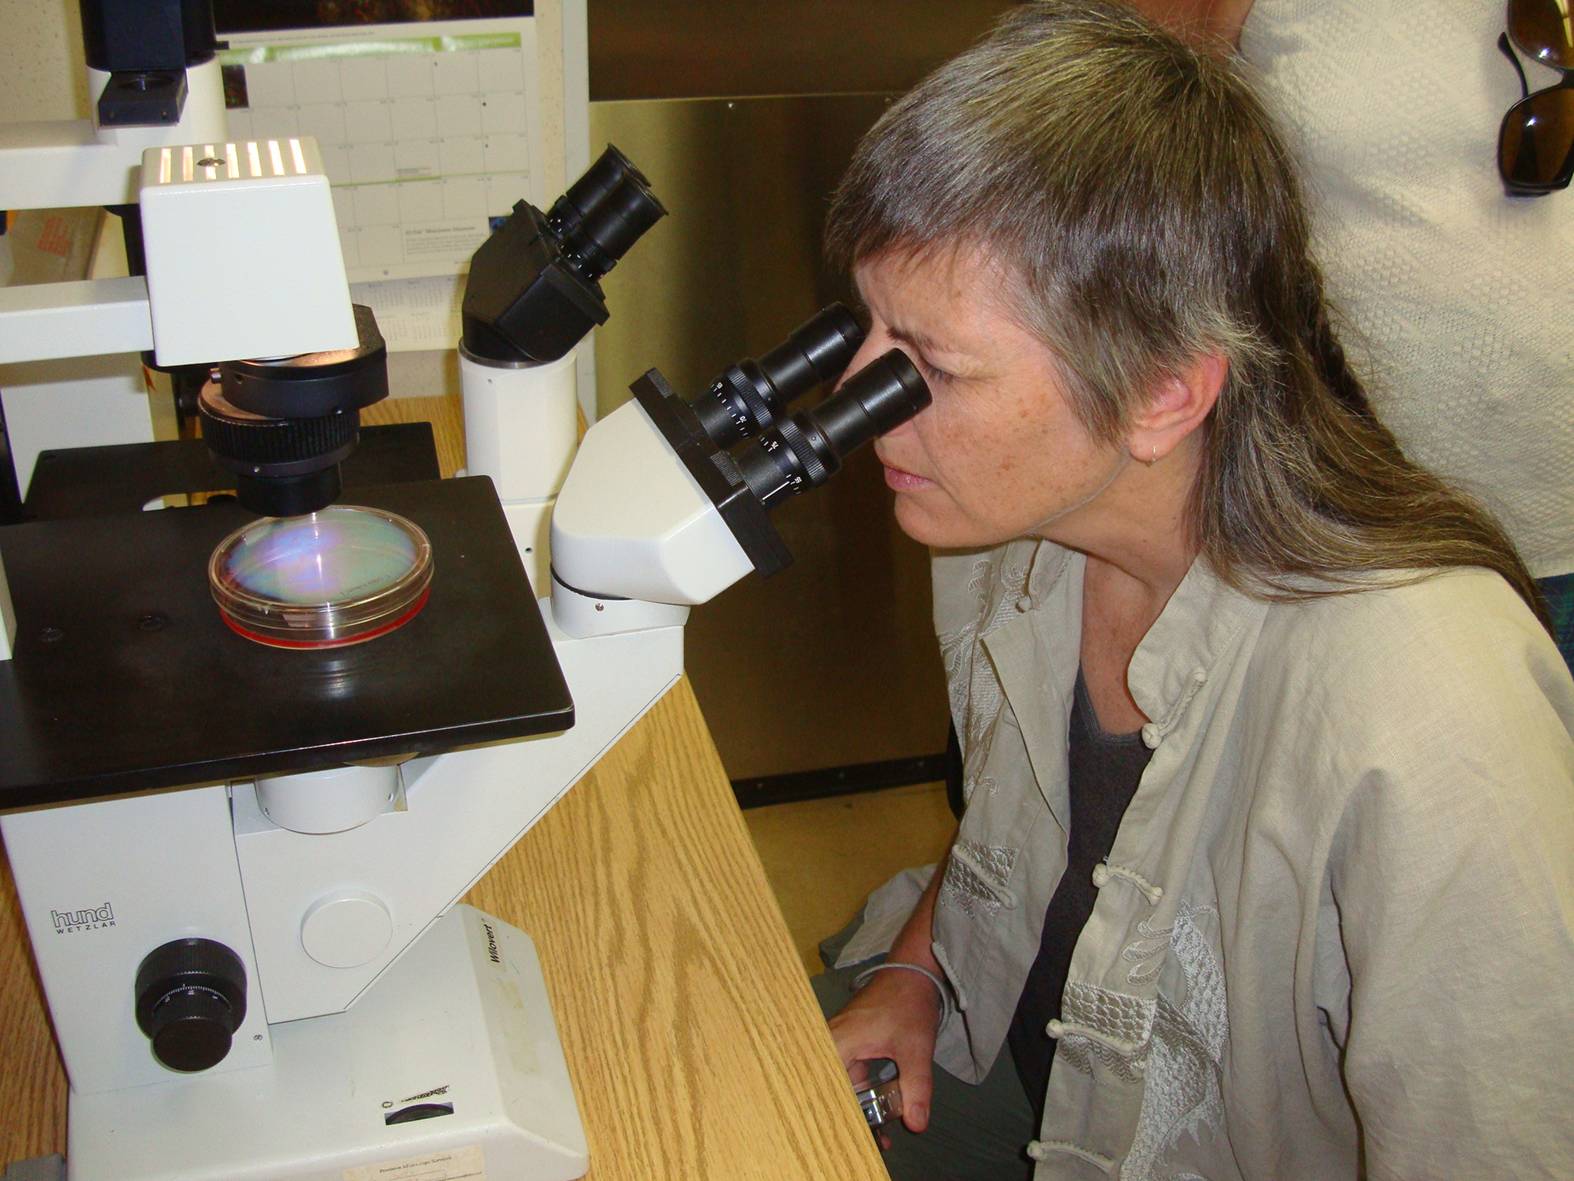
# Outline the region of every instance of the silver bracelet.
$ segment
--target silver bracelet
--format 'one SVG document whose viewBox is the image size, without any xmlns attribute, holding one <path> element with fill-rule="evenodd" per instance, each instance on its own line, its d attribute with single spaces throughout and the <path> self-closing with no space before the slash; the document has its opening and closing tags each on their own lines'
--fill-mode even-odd
<svg viewBox="0 0 1574 1181">
<path fill-rule="evenodd" d="M 926 978 L 935 988 L 939 997 L 941 1006 L 941 1017 L 937 1030 L 937 1034 L 944 1031 L 950 1020 L 955 1008 L 949 989 L 946 984 L 937 974 L 918 964 L 895 961 L 886 961 L 866 967 L 854 977 L 851 986 L 854 992 L 861 989 L 875 973 L 884 970 L 899 970 L 913 972 Z"/>
</svg>

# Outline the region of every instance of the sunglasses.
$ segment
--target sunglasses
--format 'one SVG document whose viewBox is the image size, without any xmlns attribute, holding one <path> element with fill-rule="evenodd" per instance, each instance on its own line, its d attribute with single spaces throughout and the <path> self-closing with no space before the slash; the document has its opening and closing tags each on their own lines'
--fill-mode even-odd
<svg viewBox="0 0 1574 1181">
<path fill-rule="evenodd" d="M 1505 32 L 1498 39 L 1498 47 L 1512 62 L 1522 84 L 1523 97 L 1508 110 L 1501 124 L 1498 146 L 1498 168 L 1510 196 L 1536 196 L 1567 188 L 1574 173 L 1574 0 L 1508 0 Z M 1557 85 L 1531 93 L 1526 76 L 1509 43 L 1526 55 L 1562 73 Z"/>
</svg>

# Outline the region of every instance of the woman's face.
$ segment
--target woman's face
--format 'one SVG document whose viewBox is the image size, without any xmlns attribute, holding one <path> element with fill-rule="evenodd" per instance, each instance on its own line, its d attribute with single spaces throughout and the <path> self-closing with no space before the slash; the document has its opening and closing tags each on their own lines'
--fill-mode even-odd
<svg viewBox="0 0 1574 1181">
<path fill-rule="evenodd" d="M 851 374 L 895 345 L 911 358 L 929 385 L 933 403 L 908 422 L 878 439 L 875 448 L 895 497 L 895 516 L 905 532 L 922 543 L 945 548 L 982 547 L 1032 533 L 1077 546 L 1100 513 L 1100 497 L 1130 461 L 1123 446 L 1095 442 L 1074 415 L 1047 348 L 1010 318 L 1000 306 L 1006 279 L 981 255 L 960 253 L 929 258 L 887 253 L 862 260 L 853 275 L 869 314 L 869 334 L 847 370 Z"/>
</svg>

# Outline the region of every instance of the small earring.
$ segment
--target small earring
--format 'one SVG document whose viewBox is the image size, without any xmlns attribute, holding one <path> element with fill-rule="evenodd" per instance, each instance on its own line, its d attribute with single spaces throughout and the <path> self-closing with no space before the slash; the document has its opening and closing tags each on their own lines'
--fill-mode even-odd
<svg viewBox="0 0 1574 1181">
<path fill-rule="evenodd" d="M 1149 459 L 1140 461 L 1146 466 L 1151 468 L 1157 461 L 1158 457 L 1156 443 L 1152 448 L 1152 453 Z"/>
</svg>

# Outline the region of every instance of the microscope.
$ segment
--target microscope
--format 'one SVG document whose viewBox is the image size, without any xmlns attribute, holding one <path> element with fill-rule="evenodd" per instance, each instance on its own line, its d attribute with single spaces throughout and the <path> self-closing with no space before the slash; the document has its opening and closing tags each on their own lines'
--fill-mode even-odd
<svg viewBox="0 0 1574 1181">
<path fill-rule="evenodd" d="M 587 1147 L 535 950 L 526 933 L 457 901 L 679 678 L 685 615 L 753 570 L 768 574 L 791 559 L 769 516 L 780 502 L 828 480 L 849 450 L 908 419 L 929 401 L 922 378 L 896 349 L 845 380 L 813 410 L 792 412 L 792 400 L 841 374 L 862 336 L 846 310 L 830 307 L 757 360 L 743 360 L 688 397 L 652 369 L 633 384 L 633 399 L 576 437 L 573 349 L 608 314 L 598 280 L 663 213 L 645 178 L 612 148 L 545 213 L 525 202 L 475 255 L 465 293 L 461 369 L 470 468 L 464 478 L 353 485 L 339 479 L 360 408 L 387 391 L 374 318 L 349 304 L 325 177 L 309 138 L 231 144 L 221 136 L 145 150 L 138 185 L 147 275 L 121 284 L 112 308 L 37 291 L 0 306 L 0 355 L 19 360 L 47 349 L 151 348 L 160 363 L 217 366 L 199 398 L 206 439 L 237 493 L 192 509 L 65 516 L 0 529 L 0 573 L 12 604 L 0 659 L 0 824 L 70 1087 L 67 1168 L 71 1180 L 326 1181 L 408 1175 L 441 1158 L 436 1175 L 576 1179 L 588 1168 Z M 366 513 L 372 540 L 323 595 L 324 575 L 342 556 L 335 512 Z M 357 563 L 375 567 L 398 592 L 363 619 Z M 42 302 L 70 326 L 52 334 L 14 330 L 41 314 L 21 301 Z"/>
</svg>

